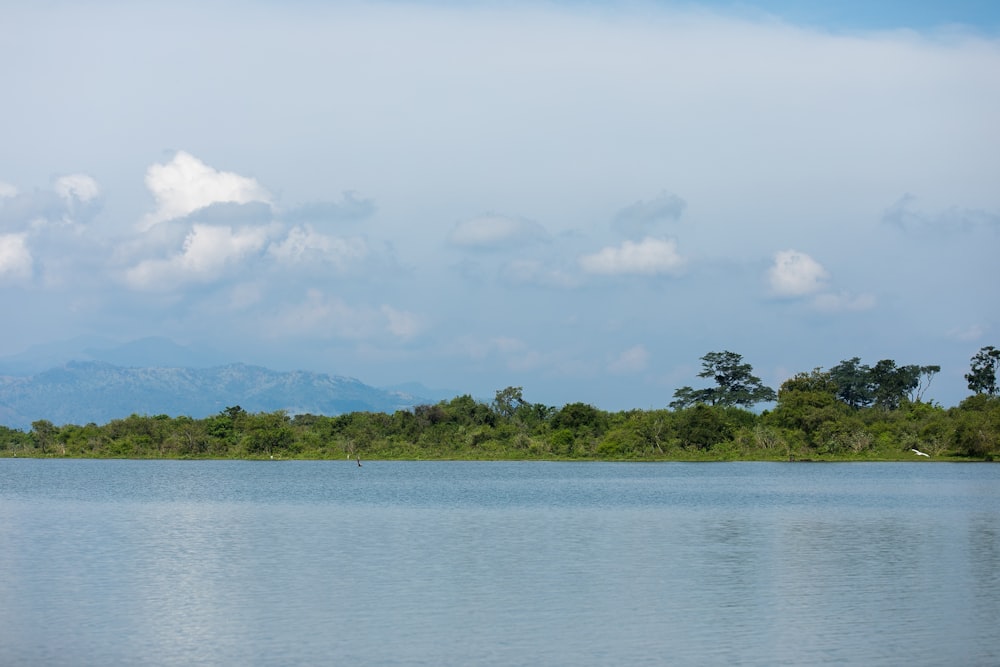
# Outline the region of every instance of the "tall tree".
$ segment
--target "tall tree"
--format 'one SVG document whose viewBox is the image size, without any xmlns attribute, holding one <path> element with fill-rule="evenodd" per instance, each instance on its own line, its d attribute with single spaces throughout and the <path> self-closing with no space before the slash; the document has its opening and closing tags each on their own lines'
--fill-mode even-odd
<svg viewBox="0 0 1000 667">
<path fill-rule="evenodd" d="M 31 435 L 32 435 L 36 445 L 43 453 L 47 453 L 49 448 L 55 441 L 60 429 L 48 420 L 41 419 L 31 423 L 32 428 Z"/>
<path fill-rule="evenodd" d="M 728 351 L 708 353 L 702 357 L 702 370 L 697 377 L 714 379 L 717 386 L 696 390 L 686 386 L 675 391 L 674 399 L 669 406 L 675 409 L 681 409 L 697 404 L 749 407 L 757 403 L 775 400 L 777 396 L 774 390 L 762 384 L 760 379 L 752 374 L 752 365 L 743 362 L 741 355 Z"/>
<path fill-rule="evenodd" d="M 862 365 L 859 357 L 855 357 L 849 360 L 842 361 L 830 369 L 830 375 L 837 386 L 837 397 L 852 408 L 859 408 L 869 406 L 874 400 L 874 395 L 872 387 L 871 368 L 866 365 Z"/>
<path fill-rule="evenodd" d="M 515 387 L 509 386 L 501 390 L 497 390 L 493 404 L 493 411 L 503 419 L 510 419 L 518 408 L 526 403 L 523 398 L 523 391 L 522 387 Z"/>
<path fill-rule="evenodd" d="M 911 401 L 916 402 L 922 402 L 923 396 L 930 384 L 933 378 L 941 369 L 940 365 L 928 365 L 926 366 L 918 366 L 914 367 L 917 375 L 918 380 L 916 385 L 911 392 Z"/>
<path fill-rule="evenodd" d="M 970 372 L 965 375 L 969 390 L 977 394 L 997 395 L 998 391 L 997 374 L 1000 367 L 1000 351 L 993 346 L 984 346 L 971 359 Z"/>
<path fill-rule="evenodd" d="M 903 399 L 919 385 L 920 367 L 912 365 L 898 367 L 894 360 L 882 359 L 871 370 L 870 376 L 875 405 L 884 409 L 891 410 L 897 409 Z"/>
</svg>

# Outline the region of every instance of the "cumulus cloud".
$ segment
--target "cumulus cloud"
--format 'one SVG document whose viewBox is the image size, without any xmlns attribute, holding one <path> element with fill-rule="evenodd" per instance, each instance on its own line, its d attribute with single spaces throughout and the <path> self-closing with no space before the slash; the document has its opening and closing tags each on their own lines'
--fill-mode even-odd
<svg viewBox="0 0 1000 667">
<path fill-rule="evenodd" d="M 813 309 L 828 313 L 861 311 L 870 310 L 876 306 L 876 298 L 870 294 L 854 294 L 844 291 L 835 292 L 828 290 L 829 273 L 821 264 L 806 253 L 789 249 L 775 253 L 773 263 L 767 273 L 772 295 L 784 298 L 797 298 L 812 297 L 808 303 Z"/>
<path fill-rule="evenodd" d="M 268 227 L 256 227 L 237 229 L 227 226 L 215 226 L 196 224 L 187 235 L 180 252 L 165 259 L 151 259 L 143 261 L 126 272 L 126 282 L 131 288 L 140 289 L 165 290 L 181 283 L 210 281 L 217 278 L 226 267 L 262 250 L 268 242 L 271 231 Z"/>
<path fill-rule="evenodd" d="M 89 176 L 84 174 L 73 174 L 58 178 L 55 182 L 54 189 L 59 197 L 69 202 L 74 200 L 82 203 L 86 203 L 96 199 L 100 194 L 100 188 L 96 180 Z"/>
<path fill-rule="evenodd" d="M 632 374 L 640 372 L 647 368 L 650 358 L 650 354 L 644 345 L 639 344 L 626 349 L 613 360 L 611 362 L 608 367 L 609 372 L 616 374 Z"/>
<path fill-rule="evenodd" d="M 638 201 L 620 210 L 614 218 L 613 226 L 621 232 L 629 236 L 642 236 L 648 234 L 651 227 L 659 223 L 675 221 L 679 219 L 686 207 L 686 202 L 675 194 L 664 191 L 655 198 L 648 201 Z"/>
<path fill-rule="evenodd" d="M 268 250 L 269 254 L 279 261 L 287 265 L 326 264 L 342 270 L 353 262 L 362 260 L 368 255 L 369 249 L 365 240 L 361 238 L 343 238 L 321 234 L 315 231 L 310 224 L 293 227 L 285 238 L 272 244 Z"/>
<path fill-rule="evenodd" d="M 546 238 L 545 230 L 538 224 L 524 219 L 495 215 L 487 215 L 456 223 L 449 236 L 449 241 L 454 245 L 465 248 L 480 249 L 492 249 L 513 247 L 523 245 Z"/>
<path fill-rule="evenodd" d="M 342 238 L 317 232 L 311 224 L 300 224 L 287 229 L 284 223 L 276 221 L 269 193 L 253 179 L 213 169 L 188 153 L 178 152 L 169 163 L 152 165 L 147 171 L 146 183 L 156 200 L 156 210 L 143 218 L 140 235 L 117 246 L 118 261 L 130 267 L 124 273 L 125 283 L 135 290 L 169 290 L 184 284 L 209 282 L 237 275 L 252 261 L 267 260 L 293 272 L 310 267 L 331 267 L 341 270 L 369 255 L 369 248 L 364 238 Z M 351 194 L 347 194 L 339 212 L 341 218 L 362 215 L 374 205 Z M 296 214 L 303 218 L 331 211 L 306 208 Z M 75 181 L 69 185 L 86 186 L 83 181 Z"/>
<path fill-rule="evenodd" d="M 21 282 L 30 279 L 33 269 L 33 259 L 27 244 L 27 234 L 22 233 L 18 234 L 0 234 L 0 284 L 9 284 Z"/>
<path fill-rule="evenodd" d="M 676 242 L 671 239 L 663 239 L 648 237 L 638 242 L 626 241 L 619 246 L 608 246 L 594 254 L 582 256 L 579 262 L 584 271 L 592 274 L 611 275 L 636 274 L 641 275 L 675 274 L 684 268 L 685 261 L 677 250 Z"/>
<path fill-rule="evenodd" d="M 782 297 L 799 297 L 816 293 L 824 288 L 829 275 L 822 265 L 807 254 L 799 251 L 789 249 L 780 251 L 775 254 L 773 264 L 769 270 L 768 275 L 771 291 L 774 295 Z"/>
<path fill-rule="evenodd" d="M 147 187 L 153 195 L 157 206 L 156 211 L 146 216 L 141 223 L 141 229 L 146 230 L 160 222 L 186 216 L 197 210 L 218 203 L 228 202 L 242 204 L 253 202 L 271 203 L 271 195 L 255 179 L 228 172 L 218 171 L 187 152 L 179 151 L 172 160 L 164 164 L 154 164 L 148 168 L 145 181 Z"/>
</svg>

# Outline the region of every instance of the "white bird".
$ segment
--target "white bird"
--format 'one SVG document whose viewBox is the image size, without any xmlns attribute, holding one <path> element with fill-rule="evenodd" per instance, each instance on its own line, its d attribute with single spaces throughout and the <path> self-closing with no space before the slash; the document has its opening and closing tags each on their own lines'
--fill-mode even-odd
<svg viewBox="0 0 1000 667">
<path fill-rule="evenodd" d="M 930 455 L 911 447 L 911 451 L 918 455 L 918 456 L 922 456 L 929 457 Z"/>
</svg>

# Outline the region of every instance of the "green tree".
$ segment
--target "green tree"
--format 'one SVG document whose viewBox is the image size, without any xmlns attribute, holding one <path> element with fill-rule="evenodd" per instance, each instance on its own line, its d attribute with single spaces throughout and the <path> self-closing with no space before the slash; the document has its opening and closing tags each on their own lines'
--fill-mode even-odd
<svg viewBox="0 0 1000 667">
<path fill-rule="evenodd" d="M 32 438 L 32 434 L 0 425 L 0 449 L 12 452 L 16 455 L 18 451 L 26 450 L 30 443 Z"/>
<path fill-rule="evenodd" d="M 1000 450 L 1000 399 L 984 393 L 979 393 L 963 400 L 953 412 L 955 416 L 953 438 L 955 446 L 959 453 L 968 456 L 990 458 Z"/>
<path fill-rule="evenodd" d="M 752 365 L 743 362 L 741 355 L 728 351 L 722 352 L 711 352 L 702 357 L 702 370 L 697 377 L 714 379 L 717 386 L 698 390 L 685 386 L 675 391 L 674 399 L 669 406 L 675 409 L 681 409 L 697 404 L 715 405 L 728 407 L 735 406 L 750 407 L 758 403 L 772 401 L 777 398 L 774 390 L 762 384 L 760 379 L 752 374 Z"/>
<path fill-rule="evenodd" d="M 270 413 L 259 413 L 246 416 L 246 428 L 243 438 L 245 448 L 248 453 L 255 455 L 272 455 L 286 450 L 292 443 L 294 439 L 294 433 L 290 426 L 290 420 L 284 409 Z"/>
<path fill-rule="evenodd" d="M 872 367 L 861 364 L 860 358 L 854 357 L 831 368 L 829 374 L 837 387 L 836 394 L 840 400 L 855 409 L 874 405 L 887 410 L 896 410 L 907 396 L 911 401 L 919 402 L 934 376 L 940 371 L 940 366 L 934 365 L 921 366 L 917 365 L 898 366 L 894 360 L 888 359 L 881 360 Z"/>
<path fill-rule="evenodd" d="M 919 385 L 919 366 L 898 366 L 893 360 L 883 359 L 876 363 L 870 373 L 874 404 L 879 407 L 888 410 L 897 409 L 904 398 Z"/>
<path fill-rule="evenodd" d="M 929 365 L 925 366 L 919 366 L 915 367 L 918 379 L 917 384 L 911 393 L 910 399 L 914 402 L 922 402 L 923 396 L 935 375 L 940 372 L 941 368 L 939 365 Z"/>
<path fill-rule="evenodd" d="M 500 418 L 505 419 L 511 419 L 519 407 L 525 405 L 522 392 L 522 387 L 513 387 L 509 386 L 504 389 L 496 391 L 493 409 Z"/>
<path fill-rule="evenodd" d="M 874 401 L 871 373 L 872 369 L 866 365 L 862 365 L 859 357 L 855 357 L 849 360 L 842 361 L 830 369 L 830 376 L 837 386 L 836 394 L 838 398 L 849 406 L 856 409 L 868 406 Z"/>
<path fill-rule="evenodd" d="M 698 403 L 692 407 L 681 411 L 678 415 L 677 433 L 683 447 L 688 448 L 694 448 L 702 450 L 708 450 L 714 445 L 727 441 L 731 435 L 731 429 L 724 418 L 721 409 L 714 407 L 710 407 L 703 403 Z"/>
<path fill-rule="evenodd" d="M 1000 351 L 993 346 L 984 346 L 971 359 L 970 372 L 965 375 L 969 390 L 977 394 L 997 395 L 998 391 L 997 374 L 1000 367 Z"/>
<path fill-rule="evenodd" d="M 837 384 L 832 378 L 831 373 L 816 369 L 810 373 L 800 373 L 784 382 L 779 390 L 776 408 L 766 416 L 767 423 L 801 434 L 806 445 L 814 447 L 820 443 L 820 434 L 832 423 L 843 419 L 849 410 L 845 404 L 837 398 Z"/>
<path fill-rule="evenodd" d="M 59 433 L 59 427 L 55 426 L 51 421 L 42 419 L 31 422 L 32 429 L 31 433 L 36 446 L 43 453 L 48 453 L 49 447 L 54 444 Z"/>
<path fill-rule="evenodd" d="M 524 403 L 518 407 L 515 413 L 515 419 L 529 428 L 536 430 L 547 424 L 552 417 L 557 412 L 557 408 L 539 403 Z"/>
<path fill-rule="evenodd" d="M 801 372 L 784 382 L 779 389 L 778 394 L 779 403 L 783 394 L 790 392 L 816 392 L 836 396 L 838 390 L 838 386 L 831 373 L 818 368 L 808 373 Z"/>
<path fill-rule="evenodd" d="M 588 404 L 576 402 L 566 405 L 552 416 L 551 424 L 553 429 L 568 429 L 578 434 L 585 433 L 596 435 L 603 433 L 607 426 L 607 415 L 602 411 Z"/>
<path fill-rule="evenodd" d="M 456 422 L 467 425 L 482 425 L 487 424 L 492 426 L 495 422 L 495 413 L 487 405 L 478 401 L 467 394 L 454 398 L 446 404 L 442 404 L 442 408 Z"/>
<path fill-rule="evenodd" d="M 637 410 L 630 420 L 634 422 L 635 431 L 641 442 L 651 449 L 660 454 L 664 453 L 666 447 L 670 445 L 675 436 L 672 413 L 663 410 L 651 410 L 647 412 Z"/>
</svg>

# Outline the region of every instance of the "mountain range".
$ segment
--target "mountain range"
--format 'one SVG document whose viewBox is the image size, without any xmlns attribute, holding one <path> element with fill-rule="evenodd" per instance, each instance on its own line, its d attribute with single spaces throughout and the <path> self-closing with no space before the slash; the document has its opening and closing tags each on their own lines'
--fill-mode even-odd
<svg viewBox="0 0 1000 667">
<path fill-rule="evenodd" d="M 285 410 L 291 415 L 305 413 L 335 415 L 358 411 L 388 412 L 434 402 L 447 397 L 416 383 L 383 388 L 369 386 L 354 378 L 303 371 L 284 372 L 242 363 L 195 367 L 209 359 L 210 354 L 177 345 L 165 339 L 146 339 L 120 346 L 79 348 L 80 344 L 89 342 L 77 339 L 66 344 L 34 348 L 19 356 L 0 359 L 0 425 L 27 430 L 34 420 L 45 419 L 57 424 L 103 423 L 135 414 L 206 417 L 237 405 L 250 412 Z"/>
</svg>

